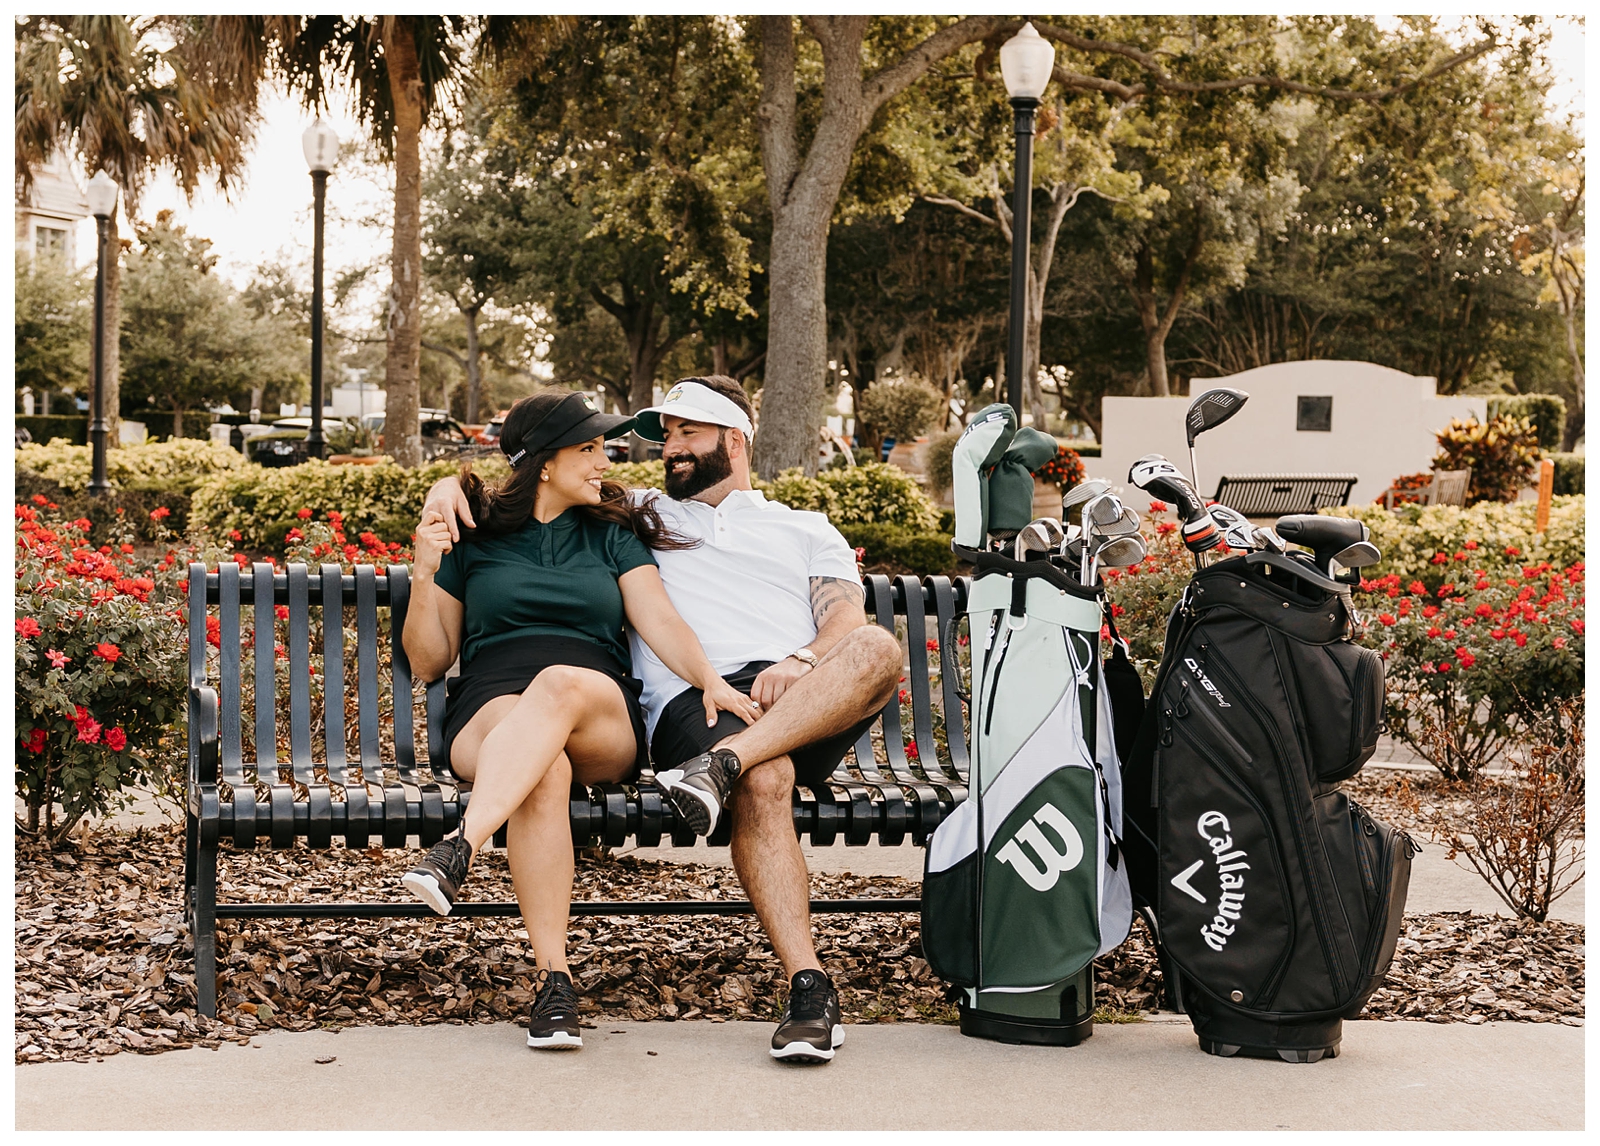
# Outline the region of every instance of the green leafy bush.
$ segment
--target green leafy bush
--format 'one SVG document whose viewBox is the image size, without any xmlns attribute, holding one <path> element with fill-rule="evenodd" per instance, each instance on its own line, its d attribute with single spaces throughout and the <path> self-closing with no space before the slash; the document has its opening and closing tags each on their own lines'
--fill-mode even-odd
<svg viewBox="0 0 1600 1146">
<path fill-rule="evenodd" d="M 952 535 L 935 532 L 920 532 L 892 525 L 865 523 L 850 523 L 839 527 L 849 544 L 864 551 L 863 562 L 868 566 L 886 565 L 898 567 L 920 576 L 957 572 L 958 563 L 951 549 Z"/>
<path fill-rule="evenodd" d="M 115 489 L 137 483 L 144 488 L 176 488 L 189 492 L 209 476 L 243 470 L 248 464 L 236 450 L 195 439 L 181 439 L 174 441 L 127 446 L 106 452 L 107 478 Z M 15 463 L 17 474 L 26 472 L 53 482 L 68 491 L 87 490 L 92 474 L 92 448 L 57 441 L 45 445 L 27 444 L 17 449 Z"/>
<path fill-rule="evenodd" d="M 129 537 L 101 549 L 91 548 L 84 524 L 30 503 L 17 505 L 15 667 L 16 786 L 27 812 L 19 829 L 58 845 L 85 814 L 106 812 L 125 788 L 151 779 L 169 784 L 184 757 L 177 729 L 184 717 L 187 676 L 185 632 L 181 618 L 181 586 L 170 557 L 158 569 L 135 563 Z"/>
<path fill-rule="evenodd" d="M 1358 603 L 1373 623 L 1369 635 L 1385 656 L 1390 730 L 1451 779 L 1470 781 L 1541 717 L 1582 693 L 1584 680 L 1584 565 L 1581 560 L 1563 568 L 1547 561 L 1499 568 L 1475 559 L 1456 569 L 1456 579 L 1430 591 L 1420 579 L 1407 583 L 1398 575 L 1362 580 Z"/>
<path fill-rule="evenodd" d="M 1522 394 L 1490 397 L 1487 404 L 1487 416 L 1491 421 L 1497 417 L 1525 418 L 1532 422 L 1537 432 L 1538 444 L 1543 450 L 1550 451 L 1559 448 L 1563 435 L 1566 418 L 1566 402 L 1561 396 L 1550 394 Z"/>
<path fill-rule="evenodd" d="M 42 445 L 59 439 L 68 444 L 82 445 L 87 443 L 88 427 L 88 418 L 86 414 L 68 415 L 17 415 L 15 425 L 28 431 L 33 443 Z"/>
<path fill-rule="evenodd" d="M 938 511 L 913 477 L 897 467 L 881 463 L 867 463 L 839 470 L 830 470 L 808 479 L 799 469 L 785 471 L 763 491 L 770 497 L 794 508 L 823 512 L 838 528 L 858 524 L 886 524 L 924 533 L 934 532 L 938 524 Z"/>
<path fill-rule="evenodd" d="M 1439 448 L 1433 459 L 1433 468 L 1437 470 L 1472 469 L 1467 499 L 1470 505 L 1483 501 L 1512 502 L 1520 489 L 1530 484 L 1535 466 L 1540 457 L 1537 431 L 1528 419 L 1501 417 L 1483 423 L 1454 419 L 1437 436 Z"/>
<path fill-rule="evenodd" d="M 923 462 L 925 472 L 934 491 L 941 492 L 950 489 L 953 483 L 953 451 L 963 431 L 961 426 L 951 430 L 933 435 L 925 446 Z"/>
<path fill-rule="evenodd" d="M 1504 504 L 1488 502 L 1464 508 L 1451 506 L 1405 506 L 1389 512 L 1380 506 L 1340 507 L 1322 511 L 1332 515 L 1358 518 L 1366 523 L 1384 560 L 1363 571 L 1372 579 L 1397 574 L 1406 584 L 1419 580 L 1431 591 L 1458 578 L 1462 567 L 1494 570 L 1545 561 L 1562 568 L 1584 559 L 1585 498 L 1577 496 L 1554 498 L 1547 531 L 1535 532 L 1536 502 Z"/>
<path fill-rule="evenodd" d="M 388 461 L 372 465 L 333 465 L 314 459 L 294 467 L 268 468 L 252 466 L 213 477 L 197 489 L 191 503 L 191 524 L 217 537 L 238 535 L 234 543 L 257 549 L 268 549 L 282 527 L 305 508 L 321 519 L 331 511 L 342 514 L 349 533 L 373 532 L 380 523 L 408 520 L 407 538 L 419 517 L 427 489 L 438 479 L 459 473 L 458 462 L 442 461 L 408 471 Z M 503 480 L 509 469 L 500 458 L 475 459 L 473 469 L 491 483 Z"/>
<path fill-rule="evenodd" d="M 874 382 L 856 395 L 856 417 L 886 436 L 901 441 L 908 441 L 928 431 L 938 419 L 945 401 L 942 392 L 920 379 L 907 378 Z"/>
<path fill-rule="evenodd" d="M 1577 453 L 1555 453 L 1549 455 L 1555 466 L 1553 493 L 1557 496 L 1570 495 L 1583 495 L 1585 491 L 1585 455 Z"/>
<path fill-rule="evenodd" d="M 130 482 L 102 496 L 93 495 L 86 489 L 70 490 L 28 471 L 19 471 L 16 476 L 15 495 L 20 502 L 43 497 L 42 506 L 51 507 L 69 520 L 81 519 L 90 521 L 89 543 L 96 548 L 111 541 L 126 528 L 131 528 L 137 540 L 154 541 L 167 531 L 182 533 L 186 530 L 192 481 L 179 481 L 169 486 L 160 482 Z"/>
<path fill-rule="evenodd" d="M 614 480 L 634 488 L 651 488 L 664 490 L 665 486 L 664 462 L 658 459 L 644 462 L 627 462 L 615 464 L 604 475 L 607 480 Z"/>
</svg>

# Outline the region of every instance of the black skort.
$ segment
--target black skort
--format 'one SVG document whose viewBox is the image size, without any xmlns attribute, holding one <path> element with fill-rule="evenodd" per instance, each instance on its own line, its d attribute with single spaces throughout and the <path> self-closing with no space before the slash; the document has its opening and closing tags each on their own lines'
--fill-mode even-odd
<svg viewBox="0 0 1600 1146">
<path fill-rule="evenodd" d="M 651 743 L 651 756 L 658 772 L 674 768 L 708 751 L 718 743 L 748 727 L 748 723 L 735 714 L 719 710 L 715 726 L 706 726 L 702 690 L 690 687 L 667 703 L 657 724 Z M 876 718 L 874 714 L 850 729 L 790 753 L 797 785 L 811 787 L 825 783 L 848 751 L 858 742 Z M 776 662 L 756 661 L 722 677 L 742 693 L 749 694 L 757 675 Z"/>
<path fill-rule="evenodd" d="M 444 735 L 446 761 L 456 737 L 485 704 L 500 696 L 521 694 L 542 670 L 559 664 L 595 670 L 618 682 L 633 728 L 635 743 L 634 775 L 647 763 L 645 720 L 640 700 L 643 683 L 627 674 L 609 652 L 593 642 L 575 638 L 540 637 L 500 643 L 480 654 L 456 677 L 448 680 Z"/>
</svg>

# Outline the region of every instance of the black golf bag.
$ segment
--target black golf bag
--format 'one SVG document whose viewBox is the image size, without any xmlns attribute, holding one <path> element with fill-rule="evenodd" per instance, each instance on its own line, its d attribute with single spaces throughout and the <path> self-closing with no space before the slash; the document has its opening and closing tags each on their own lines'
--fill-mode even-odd
<svg viewBox="0 0 1600 1146">
<path fill-rule="evenodd" d="M 1349 594 L 1305 561 L 1264 552 L 1224 559 L 1197 572 L 1169 621 L 1163 659 L 1125 775 L 1129 827 L 1126 851 L 1135 900 L 1154 911 L 1169 987 L 1191 1019 L 1204 1051 L 1307 1062 L 1337 1055 L 1343 1019 L 1355 1017 L 1385 976 L 1397 943 L 1415 846 L 1406 834 L 1377 821 L 1339 789 L 1374 753 L 1385 709 L 1382 657 L 1347 640 L 1352 618 Z"/>
</svg>

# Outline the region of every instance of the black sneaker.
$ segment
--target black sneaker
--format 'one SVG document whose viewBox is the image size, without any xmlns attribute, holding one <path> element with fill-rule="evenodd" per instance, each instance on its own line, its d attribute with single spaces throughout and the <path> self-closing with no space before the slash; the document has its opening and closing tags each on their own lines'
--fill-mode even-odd
<svg viewBox="0 0 1600 1146">
<path fill-rule="evenodd" d="M 528 1028 L 527 1046 L 541 1049 L 578 1049 L 582 1047 L 581 1030 L 578 1015 L 578 999 L 569 975 L 563 972 L 551 971 L 546 973 L 544 981 L 533 1003 Z"/>
<path fill-rule="evenodd" d="M 818 1063 L 831 1061 L 838 1046 L 842 1045 L 845 1035 L 837 992 L 826 974 L 817 970 L 805 970 L 795 974 L 781 1021 L 772 1038 L 771 1055 L 780 1060 L 807 1063 Z"/>
<path fill-rule="evenodd" d="M 433 846 L 426 857 L 402 878 L 402 883 L 438 914 L 448 915 L 467 873 L 472 855 L 472 847 L 460 832 Z"/>
<path fill-rule="evenodd" d="M 659 774 L 658 778 L 677 811 L 690 829 L 699 835 L 709 836 L 716 828 L 733 783 L 743 768 L 735 752 L 725 749 L 714 749 L 672 770 Z"/>
</svg>

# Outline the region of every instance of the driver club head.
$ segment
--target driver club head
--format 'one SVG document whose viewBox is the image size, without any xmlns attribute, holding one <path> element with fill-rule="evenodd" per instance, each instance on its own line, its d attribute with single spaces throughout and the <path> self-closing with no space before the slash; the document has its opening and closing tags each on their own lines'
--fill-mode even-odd
<svg viewBox="0 0 1600 1146">
<path fill-rule="evenodd" d="M 1203 392 L 1193 400 L 1188 409 L 1185 420 L 1187 444 L 1192 448 L 1198 435 L 1216 427 L 1234 416 L 1250 398 L 1248 393 L 1238 389 L 1227 387 L 1220 387 Z"/>
</svg>

